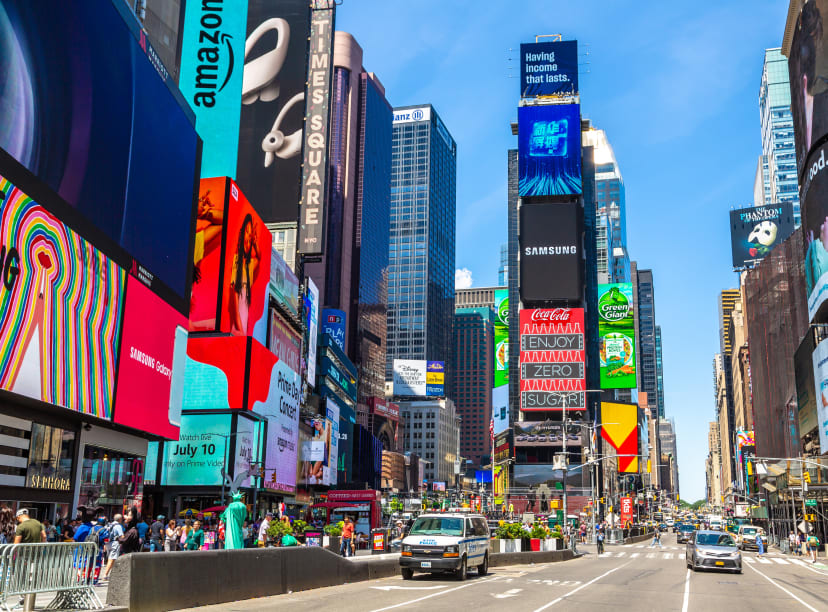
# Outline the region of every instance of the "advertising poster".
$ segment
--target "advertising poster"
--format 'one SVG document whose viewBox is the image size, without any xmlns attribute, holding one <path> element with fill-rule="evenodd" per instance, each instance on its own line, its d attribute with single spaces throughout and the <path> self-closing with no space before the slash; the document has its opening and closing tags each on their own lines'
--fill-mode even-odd
<svg viewBox="0 0 828 612">
<path fill-rule="evenodd" d="M 582 249 L 583 235 L 583 212 L 579 203 L 521 204 L 519 211 L 519 252 L 520 296 L 524 303 L 558 300 L 581 301 L 584 294 L 584 262 Z"/>
<path fill-rule="evenodd" d="M 19 394 L 103 419 L 111 419 L 114 398 L 116 369 L 124 295 L 125 274 L 122 269 L 2 176 L 0 176 L 0 255 L 3 273 L 0 288 L 0 388 Z"/>
<path fill-rule="evenodd" d="M 91 225 L 121 247 L 169 289 L 170 301 L 184 313 L 189 295 L 191 241 L 199 144 L 190 109 L 174 85 L 133 15 L 117 8 L 118 3 L 82 0 L 44 5 L 26 0 L 3 0 L 0 21 L 0 59 L 4 85 L 0 89 L 0 147 L 38 178 Z M 78 226 L 73 228 L 90 238 L 87 228 Z"/>
<path fill-rule="evenodd" d="M 602 402 L 601 407 L 602 424 L 601 435 L 618 453 L 618 472 L 623 473 L 638 473 L 638 406 L 634 404 L 626 404 Z"/>
<path fill-rule="evenodd" d="M 191 331 L 216 331 L 220 292 L 219 286 L 222 263 L 222 243 L 226 210 L 227 188 L 227 179 L 223 176 L 218 178 L 205 178 L 200 181 L 193 258 L 193 279 L 190 298 L 190 309 L 189 314 Z"/>
<path fill-rule="evenodd" d="M 817 424 L 821 449 L 828 449 L 828 341 L 823 341 L 817 345 L 812 357 L 813 363 L 816 397 L 817 399 Z"/>
<path fill-rule="evenodd" d="M 809 331 L 805 336 L 794 354 L 794 368 L 797 397 L 797 405 L 800 436 L 807 434 L 817 427 L 817 398 L 815 391 L 814 371 L 812 357 L 815 348 L 813 331 Z"/>
<path fill-rule="evenodd" d="M 325 485 L 336 485 L 339 459 L 339 434 L 340 412 L 338 405 L 328 397 L 326 400 L 326 415 L 327 427 L 329 431 L 329 454 L 327 458 L 327 463 L 323 469 L 323 480 Z"/>
<path fill-rule="evenodd" d="M 538 503 L 547 503 L 546 510 L 541 511 L 548 511 L 550 502 L 557 483 L 563 483 L 563 469 L 556 469 L 552 463 L 543 464 L 514 464 L 514 486 L 519 487 L 534 487 L 540 485 L 546 485 L 548 492 L 542 491 L 542 487 L 538 487 L 541 492 L 537 494 Z M 567 479 L 567 485 L 571 487 L 581 485 L 582 479 L 581 471 L 578 464 L 570 463 L 568 467 Z"/>
<path fill-rule="evenodd" d="M 801 176 L 812 146 L 828 133 L 828 39 L 828 0 L 807 0 L 802 6 L 796 22 L 788 60 L 792 110 L 796 143 L 796 151 L 799 170 Z"/>
<path fill-rule="evenodd" d="M 245 417 L 239 415 L 237 424 L 235 440 L 235 453 L 233 477 L 236 478 L 243 472 L 250 472 L 253 468 L 252 463 L 261 461 L 260 450 L 260 432 L 261 428 L 259 423 Z M 251 477 L 247 476 L 241 483 L 240 486 L 245 487 L 251 487 Z"/>
<path fill-rule="evenodd" d="M 405 396 L 411 396 L 426 397 L 426 362 L 423 360 L 412 360 L 394 359 L 393 364 L 393 383 L 394 395 Z"/>
<path fill-rule="evenodd" d="M 564 435 L 562 422 L 516 422 L 514 426 L 515 446 L 526 446 L 537 447 L 541 446 L 560 447 L 564 445 L 581 447 L 582 442 L 580 425 L 572 424 L 568 427 L 568 433 Z"/>
<path fill-rule="evenodd" d="M 519 362 L 521 402 L 521 409 L 526 411 L 543 410 L 584 409 L 585 371 L 584 326 L 584 309 L 559 308 L 555 309 L 522 309 L 519 316 L 520 342 Z"/>
<path fill-rule="evenodd" d="M 494 341 L 495 359 L 494 386 L 492 392 L 492 416 L 494 424 L 494 433 L 498 434 L 506 430 L 509 426 L 509 337 L 508 332 L 509 308 L 508 289 L 495 289 L 495 307 L 496 317 L 494 327 Z"/>
<path fill-rule="evenodd" d="M 296 221 L 299 210 L 306 78 L 308 65 L 308 41 L 310 34 L 310 10 L 308 0 L 247 0 L 247 25 L 244 55 L 235 59 L 243 65 L 236 179 L 265 222 Z"/>
<path fill-rule="evenodd" d="M 308 278 L 307 303 L 307 319 L 308 340 L 307 361 L 306 380 L 311 387 L 314 387 L 316 383 L 316 373 L 319 309 L 319 292 L 317 287 L 311 278 Z"/>
<path fill-rule="evenodd" d="M 261 330 L 262 341 L 267 323 L 265 315 L 270 275 L 272 236 L 258 215 L 235 183 L 231 182 L 227 208 L 226 231 L 224 258 L 223 294 L 220 331 L 242 336 L 253 336 L 258 323 Z"/>
<path fill-rule="evenodd" d="M 271 337 L 274 341 L 270 350 L 251 339 L 250 395 L 250 410 L 267 418 L 267 427 L 264 487 L 276 492 L 292 494 L 296 486 L 296 465 L 298 454 L 299 411 L 301 400 L 302 383 L 300 375 L 300 356 L 298 338 L 286 328 L 271 328 Z"/>
<path fill-rule="evenodd" d="M 128 278 L 125 311 L 123 320 L 114 417 L 114 422 L 170 439 L 177 439 L 180 420 L 180 406 L 171 406 L 171 391 L 174 368 L 176 337 L 181 336 L 186 343 L 187 318 L 161 299 L 131 273 Z"/>
<path fill-rule="evenodd" d="M 730 211 L 731 243 L 733 264 L 733 268 L 743 268 L 748 265 L 757 263 L 769 253 L 776 245 L 781 243 L 791 235 L 795 229 L 793 204 L 789 202 L 739 209 Z"/>
<path fill-rule="evenodd" d="M 519 177 L 518 188 L 520 197 L 578 195 L 582 193 L 580 108 L 578 104 L 529 106 L 518 107 L 518 169 Z"/>
<path fill-rule="evenodd" d="M 577 41 L 556 41 L 521 44 L 520 48 L 521 80 L 521 97 L 528 97 L 562 95 L 573 95 L 578 93 L 578 66 Z"/>
<path fill-rule="evenodd" d="M 345 349 L 346 312 L 336 309 L 323 309 L 321 319 L 321 333 L 329 335 L 338 347 L 344 352 Z"/>
<path fill-rule="evenodd" d="M 306 103 L 305 110 L 304 157 L 302 167 L 301 198 L 297 242 L 297 252 L 308 255 L 321 255 L 324 251 L 325 205 L 328 180 L 328 131 L 330 123 L 330 92 L 331 84 L 335 5 L 332 0 L 318 0 L 313 3 L 308 54 Z"/>
<path fill-rule="evenodd" d="M 624 527 L 631 526 L 634 522 L 634 508 L 633 499 L 630 497 L 621 497 L 619 501 L 619 511 L 621 523 Z"/>
<path fill-rule="evenodd" d="M 187 358 L 184 376 L 183 409 L 188 410 L 213 409 L 246 409 L 245 401 L 246 371 L 248 339 L 240 337 L 190 337 L 187 343 Z"/>
<path fill-rule="evenodd" d="M 299 281 L 293 271 L 275 249 L 271 249 L 271 254 L 270 291 L 272 296 L 291 313 L 298 316 Z"/>
<path fill-rule="evenodd" d="M 305 485 L 318 485 L 325 484 L 325 473 L 331 474 L 329 465 L 331 437 L 330 421 L 326 418 L 316 417 L 309 423 L 311 432 L 309 441 L 303 442 L 302 467 L 301 483 Z"/>
<path fill-rule="evenodd" d="M 426 361 L 426 395 L 430 397 L 444 397 L 445 368 L 445 364 L 441 361 Z"/>
<path fill-rule="evenodd" d="M 598 299 L 600 370 L 601 389 L 629 389 L 636 388 L 635 324 L 634 316 L 633 287 L 631 283 L 598 284 Z"/>
<path fill-rule="evenodd" d="M 508 475 L 508 467 L 498 465 L 494 467 L 494 504 L 497 506 L 503 505 L 507 489 L 506 488 L 506 482 Z"/>
<path fill-rule="evenodd" d="M 222 484 L 221 471 L 227 459 L 227 446 L 231 429 L 231 414 L 189 414 L 183 415 L 179 441 L 165 442 L 161 481 L 161 486 L 213 486 Z"/>
<path fill-rule="evenodd" d="M 828 161 L 828 144 L 824 144 L 815 149 L 808 161 L 808 166 L 804 171 L 801 187 L 802 228 L 806 244 L 805 263 L 805 276 L 809 319 L 814 322 L 821 322 L 828 318 L 821 310 L 828 296 L 828 227 L 825 222 L 828 217 L 828 172 L 826 168 Z"/>
</svg>

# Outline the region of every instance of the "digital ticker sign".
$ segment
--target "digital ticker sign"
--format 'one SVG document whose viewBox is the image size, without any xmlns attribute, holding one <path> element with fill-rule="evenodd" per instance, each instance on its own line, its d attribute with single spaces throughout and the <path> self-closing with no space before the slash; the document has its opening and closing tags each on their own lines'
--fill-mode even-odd
<svg viewBox="0 0 828 612">
<path fill-rule="evenodd" d="M 581 409 L 585 407 L 585 392 L 584 310 L 579 308 L 558 308 L 554 309 L 525 309 L 520 311 L 520 378 L 521 410 L 528 411 Z"/>
</svg>

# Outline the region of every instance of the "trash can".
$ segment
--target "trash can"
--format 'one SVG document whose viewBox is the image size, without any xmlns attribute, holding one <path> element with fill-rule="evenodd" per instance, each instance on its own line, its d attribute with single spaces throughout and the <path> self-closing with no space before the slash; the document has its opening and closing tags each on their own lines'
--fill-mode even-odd
<svg viewBox="0 0 828 612">
<path fill-rule="evenodd" d="M 387 528 L 378 528 L 371 531 L 371 550 L 372 554 L 382 554 L 390 552 L 392 535 L 392 530 Z"/>
</svg>

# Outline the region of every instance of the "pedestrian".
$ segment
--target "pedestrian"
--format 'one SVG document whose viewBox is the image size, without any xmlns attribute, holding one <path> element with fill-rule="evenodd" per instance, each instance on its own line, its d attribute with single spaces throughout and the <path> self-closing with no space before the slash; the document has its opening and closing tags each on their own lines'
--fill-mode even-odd
<svg viewBox="0 0 828 612">
<path fill-rule="evenodd" d="M 57 542 L 57 531 L 54 525 L 46 518 L 43 522 L 44 531 L 46 532 L 47 542 Z"/>
<path fill-rule="evenodd" d="M 351 544 L 354 533 L 354 526 L 350 518 L 347 514 L 344 518 L 341 539 L 342 537 L 340 554 L 345 557 L 350 556 L 351 550 Z"/>
<path fill-rule="evenodd" d="M 803 554 L 806 544 L 807 537 L 805 533 L 799 531 L 798 536 L 797 555 L 801 557 Z"/>
<path fill-rule="evenodd" d="M 7 506 L 3 506 L 0 510 L 0 544 L 13 543 L 17 522 L 15 518 L 13 510 Z"/>
<path fill-rule="evenodd" d="M 108 579 L 115 561 L 121 555 L 121 539 L 125 534 L 123 526 L 123 515 L 119 514 L 115 514 L 109 530 L 110 542 L 107 565 L 104 571 L 103 581 Z"/>
<path fill-rule="evenodd" d="M 760 558 L 764 555 L 764 543 L 761 532 L 757 531 L 755 541 L 757 548 L 757 553 Z"/>
<path fill-rule="evenodd" d="M 14 533 L 14 544 L 28 544 L 46 542 L 46 534 L 40 522 L 34 519 L 29 516 L 29 510 L 25 508 L 20 508 L 16 514 L 16 519 L 18 524 Z"/>
<path fill-rule="evenodd" d="M 176 525 L 176 520 L 170 520 L 165 530 L 164 551 L 169 552 L 178 550 L 178 543 L 180 536 L 180 530 Z"/>
<path fill-rule="evenodd" d="M 604 542 L 605 534 L 603 526 L 598 528 L 596 537 L 597 545 L 597 551 L 599 555 L 604 553 Z"/>
<path fill-rule="evenodd" d="M 103 563 L 105 548 L 105 542 L 109 535 L 106 525 L 106 518 L 100 515 L 91 527 L 87 532 L 83 542 L 91 543 L 95 543 L 97 547 L 93 577 L 94 584 L 98 584 Z"/>
<path fill-rule="evenodd" d="M 150 552 L 154 552 L 162 550 L 162 541 L 164 538 L 164 533 L 165 529 L 164 525 L 165 515 L 158 515 L 156 521 L 150 525 L 149 532 Z"/>
<path fill-rule="evenodd" d="M 820 545 L 820 541 L 816 535 L 814 534 L 809 536 L 807 541 L 808 545 L 808 551 L 810 552 L 812 563 L 817 563 L 817 558 L 818 550 Z"/>
<path fill-rule="evenodd" d="M 204 530 L 203 532 L 201 521 L 196 520 L 193 525 L 192 529 L 188 535 L 186 545 L 186 550 L 190 551 L 199 550 L 204 544 Z"/>
<path fill-rule="evenodd" d="M 788 538 L 789 544 L 790 554 L 796 554 L 797 546 L 798 541 L 797 536 L 793 531 L 791 531 Z"/>
<path fill-rule="evenodd" d="M 264 520 L 260 524 L 257 536 L 258 538 L 258 547 L 265 547 L 267 540 L 267 532 L 269 528 L 273 516 L 273 512 L 268 512 Z"/>
<path fill-rule="evenodd" d="M 139 538 L 139 551 L 143 551 L 147 546 L 147 535 L 150 526 L 146 520 L 139 520 L 136 525 L 137 530 Z"/>
<path fill-rule="evenodd" d="M 660 530 L 657 526 L 654 531 L 653 538 L 653 540 L 651 544 L 651 547 L 655 547 L 657 545 L 658 547 L 663 548 L 661 541 L 661 535 Z"/>
</svg>

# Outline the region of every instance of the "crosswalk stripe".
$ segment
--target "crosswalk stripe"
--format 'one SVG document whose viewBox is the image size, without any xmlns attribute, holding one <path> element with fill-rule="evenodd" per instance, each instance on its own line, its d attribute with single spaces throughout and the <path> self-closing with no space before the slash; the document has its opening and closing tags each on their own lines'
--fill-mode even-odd
<svg viewBox="0 0 828 612">
<path fill-rule="evenodd" d="M 754 559 L 750 557 L 743 557 L 743 560 L 748 563 L 752 564 L 755 563 L 755 559 Z"/>
<path fill-rule="evenodd" d="M 607 552 L 600 554 L 599 557 L 604 558 L 611 557 L 612 555 L 612 553 L 610 552 Z"/>
<path fill-rule="evenodd" d="M 785 559 L 773 557 L 772 559 L 777 563 L 786 565 L 789 563 Z"/>
<path fill-rule="evenodd" d="M 771 564 L 773 563 L 769 560 L 762 558 L 756 558 L 756 561 L 763 564 Z"/>
<path fill-rule="evenodd" d="M 655 558 L 657 556 L 656 553 L 647 553 L 646 556 L 646 558 Z"/>
<path fill-rule="evenodd" d="M 663 553 L 662 557 L 664 558 L 662 559 L 671 559 L 673 558 L 673 554 L 671 553 Z"/>
<path fill-rule="evenodd" d="M 626 553 L 622 551 L 620 552 L 618 552 L 616 556 L 619 557 L 623 557 Z"/>
<path fill-rule="evenodd" d="M 635 552 L 637 553 L 633 553 L 629 556 L 631 556 L 631 558 L 635 558 L 639 556 L 642 553 Z"/>
<path fill-rule="evenodd" d="M 636 545 L 636 548 L 646 548 L 646 545 Z"/>
</svg>

